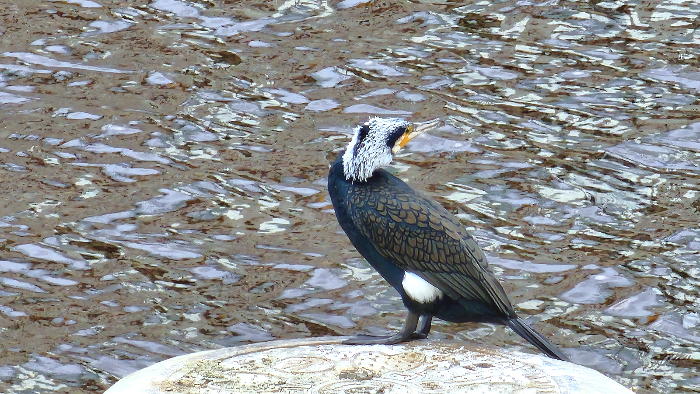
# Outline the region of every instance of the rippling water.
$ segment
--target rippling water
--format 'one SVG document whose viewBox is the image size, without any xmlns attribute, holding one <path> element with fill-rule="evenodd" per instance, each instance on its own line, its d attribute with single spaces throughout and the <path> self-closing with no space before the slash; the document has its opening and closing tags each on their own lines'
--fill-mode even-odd
<svg viewBox="0 0 700 394">
<path fill-rule="evenodd" d="M 335 221 L 324 185 L 329 162 L 347 142 L 353 125 L 375 115 L 444 120 L 444 127 L 413 141 L 393 167 L 400 177 L 447 205 L 476 236 L 521 315 L 568 352 L 573 361 L 601 371 L 640 393 L 680 393 L 700 390 L 700 321 L 698 291 L 700 284 L 700 123 L 696 122 L 700 84 L 700 5 L 693 0 L 624 1 L 516 1 L 478 2 L 462 5 L 377 1 L 254 1 L 232 2 L 163 0 L 130 2 L 30 0 L 5 6 L 0 38 L 0 174 L 4 192 L 0 212 L 0 388 L 7 393 L 54 392 L 101 392 L 122 376 L 153 363 L 182 353 L 272 339 L 387 331 L 401 326 L 404 311 L 398 298 L 355 252 Z M 437 324 L 433 336 L 530 349 L 521 339 L 500 326 Z"/>
</svg>

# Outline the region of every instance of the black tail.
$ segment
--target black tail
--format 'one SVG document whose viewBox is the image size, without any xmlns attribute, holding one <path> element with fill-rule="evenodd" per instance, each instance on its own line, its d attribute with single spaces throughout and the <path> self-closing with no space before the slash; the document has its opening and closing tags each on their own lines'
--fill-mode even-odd
<svg viewBox="0 0 700 394">
<path fill-rule="evenodd" d="M 504 323 L 519 335 L 535 346 L 548 356 L 552 358 L 564 361 L 569 361 L 568 357 L 563 354 L 563 352 L 550 342 L 543 336 L 528 325 L 520 318 L 511 318 L 505 320 Z"/>
</svg>

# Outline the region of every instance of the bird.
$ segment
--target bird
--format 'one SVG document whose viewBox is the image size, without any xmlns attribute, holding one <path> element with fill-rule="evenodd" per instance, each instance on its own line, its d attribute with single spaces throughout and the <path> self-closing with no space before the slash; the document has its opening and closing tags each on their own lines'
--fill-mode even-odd
<svg viewBox="0 0 700 394">
<path fill-rule="evenodd" d="M 418 192 L 383 168 L 391 163 L 397 153 L 410 141 L 418 135 L 437 126 L 439 120 L 421 123 L 412 123 L 400 118 L 382 118 L 374 117 L 354 128 L 351 141 L 330 166 L 328 178 L 328 189 L 337 220 L 354 247 L 367 261 L 400 295 L 409 313 L 400 332 L 387 336 L 358 335 L 344 341 L 345 344 L 361 345 L 374 344 L 394 344 L 428 337 L 433 317 L 450 322 L 482 322 L 506 325 L 549 357 L 568 362 L 567 356 L 517 315 L 503 288 L 490 269 L 485 254 L 457 218 L 436 201 Z"/>
</svg>

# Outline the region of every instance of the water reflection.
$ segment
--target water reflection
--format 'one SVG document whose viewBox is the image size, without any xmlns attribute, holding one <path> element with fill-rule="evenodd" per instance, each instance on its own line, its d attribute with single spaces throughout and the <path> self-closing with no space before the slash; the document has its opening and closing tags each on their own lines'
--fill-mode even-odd
<svg viewBox="0 0 700 394">
<path fill-rule="evenodd" d="M 6 392 L 56 391 L 91 392 L 103 390 L 119 377 L 176 354 L 269 339 L 371 332 L 381 334 L 400 325 L 401 301 L 352 249 L 336 223 L 325 190 L 326 170 L 354 124 L 371 115 L 445 120 L 444 126 L 410 144 L 392 170 L 445 204 L 474 233 L 521 314 L 570 352 L 571 359 L 598 369 L 641 392 L 682 392 L 698 388 L 694 358 L 698 345 L 698 286 L 700 127 L 696 121 L 698 36 L 693 24 L 700 10 L 694 1 L 662 1 L 653 4 L 486 2 L 458 6 L 407 3 L 290 1 L 218 4 L 165 0 L 119 8 L 95 1 L 27 2 L 10 28 L 2 32 L 8 44 L 0 56 L 0 102 L 3 106 L 0 161 L 5 196 L 0 215 L 0 244 L 5 252 L 0 263 L 0 332 L 7 351 L 0 356 L 0 384 Z M 526 347 L 501 327 L 438 324 L 434 336 Z"/>
</svg>

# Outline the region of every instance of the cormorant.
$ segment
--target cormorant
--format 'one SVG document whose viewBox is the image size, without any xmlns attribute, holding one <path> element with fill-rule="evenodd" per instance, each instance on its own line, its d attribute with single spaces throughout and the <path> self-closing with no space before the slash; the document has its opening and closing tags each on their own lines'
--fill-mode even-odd
<svg viewBox="0 0 700 394">
<path fill-rule="evenodd" d="M 486 322 L 506 325 L 550 357 L 562 360 L 568 359 L 561 351 L 517 316 L 505 292 L 490 270 L 484 253 L 456 217 L 435 201 L 420 194 L 381 167 L 389 165 L 396 153 L 418 134 L 434 126 L 436 122 L 413 125 L 401 119 L 373 118 L 355 128 L 351 142 L 331 165 L 328 180 L 329 193 L 340 225 L 356 249 L 399 293 L 409 312 L 403 329 L 397 334 L 385 337 L 359 336 L 346 340 L 346 344 L 394 344 L 416 338 L 427 338 L 433 316 L 451 322 Z"/>
</svg>

